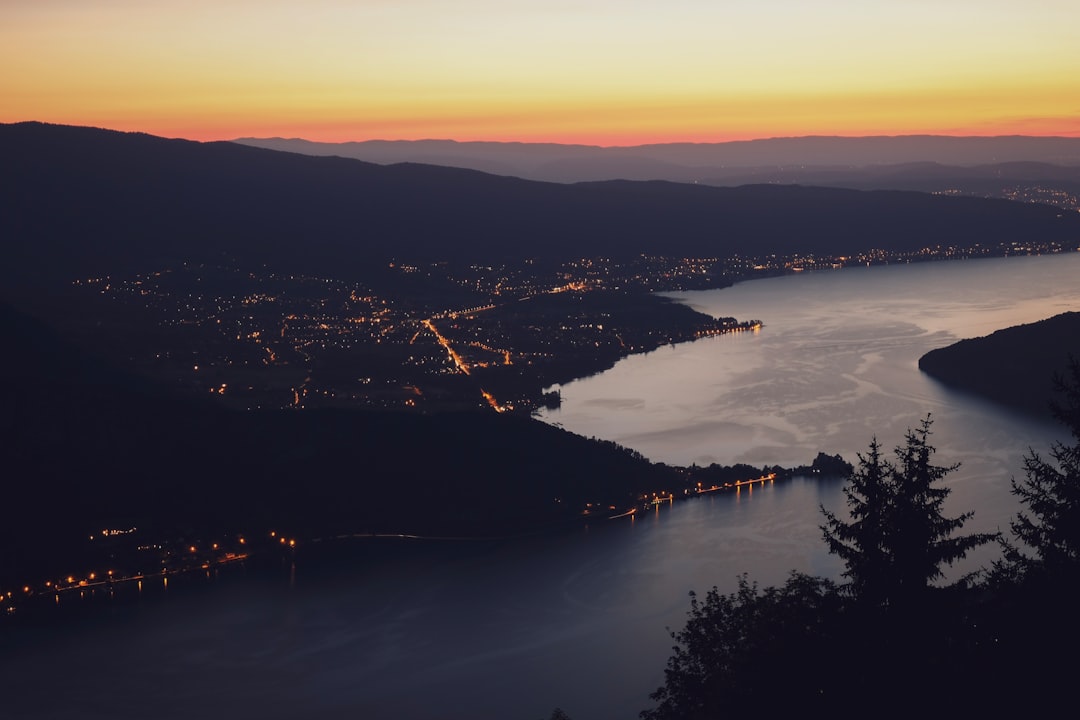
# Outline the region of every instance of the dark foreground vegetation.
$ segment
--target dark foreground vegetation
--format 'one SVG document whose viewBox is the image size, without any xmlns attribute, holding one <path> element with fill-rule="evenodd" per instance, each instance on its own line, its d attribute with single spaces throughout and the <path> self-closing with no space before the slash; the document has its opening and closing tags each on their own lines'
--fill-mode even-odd
<svg viewBox="0 0 1080 720">
<path fill-rule="evenodd" d="M 745 712 L 769 718 L 795 712 L 803 716 L 895 716 L 913 713 L 935 717 L 981 713 L 991 718 L 1010 711 L 1040 714 L 1072 704 L 1080 623 L 1075 611 L 1080 581 L 1080 363 L 1072 360 L 1065 375 L 1058 375 L 1054 415 L 1073 433 L 1073 444 L 1054 444 L 1045 458 L 1031 450 L 1025 460 L 1025 478 L 1013 480 L 1013 492 L 1021 506 L 1006 536 L 960 533 L 970 514 L 947 518 L 941 511 L 948 490 L 938 482 L 956 467 L 934 465 L 930 417 L 908 433 L 890 460 L 875 438 L 848 479 L 846 517 L 823 510 L 824 542 L 845 562 L 844 583 L 794 573 L 782 587 L 761 588 L 744 576 L 737 591 L 724 595 L 713 589 L 701 597 L 692 594 L 687 626 L 672 635 L 676 643 L 665 673 L 665 684 L 651 695 L 657 706 L 640 714 L 646 720 L 726 717 Z M 993 566 L 948 586 L 935 585 L 945 568 L 978 544 L 999 542 L 1003 553 Z"/>
</svg>

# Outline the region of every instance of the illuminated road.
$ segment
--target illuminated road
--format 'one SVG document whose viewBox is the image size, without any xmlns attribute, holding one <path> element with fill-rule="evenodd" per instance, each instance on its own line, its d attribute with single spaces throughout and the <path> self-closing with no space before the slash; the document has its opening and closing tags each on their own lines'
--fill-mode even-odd
<svg viewBox="0 0 1080 720">
<path fill-rule="evenodd" d="M 467 365 L 453 348 L 448 339 L 439 332 L 431 320 L 422 320 L 422 324 L 433 333 L 439 343 L 447 351 L 449 356 L 454 363 L 458 370 L 469 376 L 470 371 Z"/>
<path fill-rule="evenodd" d="M 422 321 L 423 325 L 433 333 L 437 340 L 447 351 L 449 356 L 459 371 L 467 375 L 471 374 L 468 366 L 450 344 L 449 340 L 438 331 L 431 319 Z M 481 394 L 489 406 L 497 412 L 501 413 L 506 411 L 508 407 L 500 404 L 492 394 L 482 389 L 480 389 Z M 506 355 L 506 363 L 510 365 L 509 358 L 509 352 Z"/>
<path fill-rule="evenodd" d="M 500 405 L 494 396 L 490 393 L 482 389 L 481 388 L 481 393 L 487 403 L 497 412 L 502 413 L 508 409 L 504 406 Z"/>
</svg>

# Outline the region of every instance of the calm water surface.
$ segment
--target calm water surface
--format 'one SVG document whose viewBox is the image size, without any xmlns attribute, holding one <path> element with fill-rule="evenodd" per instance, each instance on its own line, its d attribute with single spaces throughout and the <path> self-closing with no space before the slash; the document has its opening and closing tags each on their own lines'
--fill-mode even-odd
<svg viewBox="0 0 1080 720">
<path fill-rule="evenodd" d="M 302 548 L 294 568 L 247 570 L 237 568 L 200 587 L 197 578 L 171 579 L 168 591 L 147 592 L 134 603 L 106 603 L 94 620 L 0 635 L 4 718 L 208 718 L 227 717 L 292 718 L 545 718 L 559 705 L 576 718 L 635 718 L 659 682 L 672 642 L 665 629 L 684 624 L 689 590 L 732 585 L 741 571 L 766 584 L 781 582 L 792 567 L 833 576 L 839 569 L 817 540 L 816 515 L 804 510 L 836 499 L 838 484 L 800 478 L 787 483 L 691 500 L 636 519 L 515 540 L 455 541 L 357 540 L 330 550 Z"/>
<path fill-rule="evenodd" d="M 808 463 L 819 450 L 854 460 L 875 434 L 887 450 L 902 442 L 905 430 L 930 413 L 934 417 L 933 438 L 941 464 L 963 463 L 950 479 L 952 508 L 975 509 L 978 529 L 1004 527 L 1015 510 L 1007 479 L 1021 471 L 1020 458 L 1028 446 L 1045 447 L 1049 439 L 1065 437 L 1061 429 L 947 388 L 918 371 L 917 359 L 931 349 L 1080 308 L 1080 253 L 1039 257 L 978 260 L 848 269 L 747 282 L 722 290 L 674 294 L 675 298 L 709 314 L 764 321 L 762 331 L 712 338 L 628 358 L 606 373 L 562 386 L 563 407 L 543 417 L 576 433 L 614 440 L 658 461 L 680 464 L 734 463 L 796 465 Z"/>
<path fill-rule="evenodd" d="M 243 570 L 200 584 L 191 580 L 133 603 L 109 604 L 92 620 L 0 634 L 3 717 L 160 717 L 545 718 L 559 705 L 577 720 L 636 717 L 661 679 L 672 642 L 665 629 L 682 627 L 689 590 L 730 589 L 743 571 L 764 584 L 780 583 L 791 568 L 836 577 L 841 567 L 821 547 L 818 505 L 841 509 L 840 483 L 800 479 L 734 494 L 695 499 L 641 518 L 527 538 L 451 542 L 360 540 L 328 550 L 301 549 L 295 567 Z M 914 363 L 928 349 L 1080 307 L 1080 259 L 1077 255 L 859 269 L 750 282 L 729 289 L 680 295 L 680 299 L 713 314 L 764 320 L 762 332 L 700 341 L 626 359 L 608 373 L 563 387 L 564 408 L 544 418 L 579 433 L 612 439 L 663 462 L 802 464 L 821 450 L 853 457 L 876 433 L 886 448 L 901 442 L 904 429 L 932 411 L 940 461 L 964 463 L 950 479 L 952 511 L 977 510 L 971 529 L 1004 527 L 1015 508 L 1007 487 L 1028 444 L 1042 448 L 1061 431 L 950 391 L 920 375 Z"/>
</svg>

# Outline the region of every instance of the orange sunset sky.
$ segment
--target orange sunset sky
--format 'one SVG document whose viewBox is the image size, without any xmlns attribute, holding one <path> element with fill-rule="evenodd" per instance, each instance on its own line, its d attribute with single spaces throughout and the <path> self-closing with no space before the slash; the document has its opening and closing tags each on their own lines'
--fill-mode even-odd
<svg viewBox="0 0 1080 720">
<path fill-rule="evenodd" d="M 1080 3 L 1075 0 L 812 0 L 444 0 L 186 0 L 0 0 L 0 123 L 28 120 L 95 126 L 203 140 L 280 136 L 326 141 L 433 138 L 570 142 L 606 145 L 683 141 L 709 142 L 774 136 L 939 134 L 964 135 L 1034 134 L 1080 136 Z"/>
</svg>

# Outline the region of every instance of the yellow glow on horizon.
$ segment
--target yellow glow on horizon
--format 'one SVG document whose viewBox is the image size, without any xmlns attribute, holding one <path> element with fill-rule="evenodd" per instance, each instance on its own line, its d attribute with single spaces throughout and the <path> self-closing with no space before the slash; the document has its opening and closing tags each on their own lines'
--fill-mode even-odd
<svg viewBox="0 0 1080 720">
<path fill-rule="evenodd" d="M 40 0 L 0 6 L 0 122 L 31 120 L 97 126 L 203 140 L 279 136 L 328 141 L 435 138 L 572 142 L 611 145 L 680 141 L 706 142 L 776 136 L 911 134 L 1047 134 L 1080 136 L 1080 4 L 1069 0 L 1034 0 L 1023 5 L 1002 0 L 961 0 L 864 3 L 853 0 L 687 0 L 579 3 L 521 0 L 310 0 L 304 4 L 275 0 L 196 0 L 174 5 L 127 0 Z"/>
</svg>

